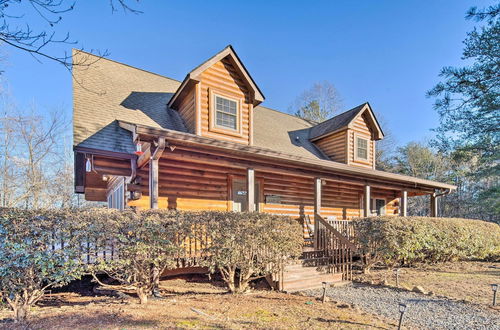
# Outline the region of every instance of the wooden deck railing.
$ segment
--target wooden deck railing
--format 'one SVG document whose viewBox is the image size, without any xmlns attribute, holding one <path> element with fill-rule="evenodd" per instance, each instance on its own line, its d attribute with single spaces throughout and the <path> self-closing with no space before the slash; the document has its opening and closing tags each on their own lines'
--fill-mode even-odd
<svg viewBox="0 0 500 330">
<path fill-rule="evenodd" d="M 178 268 L 199 266 L 200 260 L 207 257 L 206 252 L 206 248 L 209 244 L 209 239 L 205 228 L 201 225 L 194 225 L 192 235 L 188 236 L 177 236 L 178 241 L 177 243 L 180 248 L 176 253 L 174 257 L 176 264 Z M 78 255 L 75 257 L 85 264 L 91 265 L 101 261 L 110 261 L 119 259 L 119 255 L 118 242 L 114 239 L 101 240 L 97 241 L 89 237 L 82 237 L 77 244 Z M 69 244 L 68 237 L 64 237 L 57 232 L 53 232 L 52 237 L 53 241 L 49 248 L 53 251 L 64 249 Z"/>
<path fill-rule="evenodd" d="M 327 218 L 326 221 L 334 228 L 350 241 L 354 243 L 355 234 L 354 230 L 353 221 L 351 220 L 332 220 Z"/>
<path fill-rule="evenodd" d="M 353 252 L 357 250 L 356 246 L 346 237 L 318 214 L 315 214 L 315 227 L 317 231 L 315 234 L 315 250 L 321 252 L 323 256 L 329 259 L 329 263 L 328 265 L 333 272 L 342 274 L 343 280 L 352 280 L 352 262 Z"/>
</svg>

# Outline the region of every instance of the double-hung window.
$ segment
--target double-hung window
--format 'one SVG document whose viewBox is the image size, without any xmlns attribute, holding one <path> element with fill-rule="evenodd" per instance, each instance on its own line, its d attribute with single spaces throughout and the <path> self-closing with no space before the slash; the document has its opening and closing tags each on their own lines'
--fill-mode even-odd
<svg viewBox="0 0 500 330">
<path fill-rule="evenodd" d="M 113 208 L 121 210 L 123 210 L 125 205 L 124 187 L 124 183 L 120 183 L 110 192 L 107 198 L 108 206 L 109 208 Z"/>
<path fill-rule="evenodd" d="M 215 95 L 215 101 L 214 99 L 215 107 L 215 120 L 216 126 L 220 128 L 229 129 L 237 131 L 238 129 L 238 102 L 234 100 L 217 95 Z"/>
<path fill-rule="evenodd" d="M 386 201 L 385 199 L 373 198 L 371 200 L 371 213 L 374 215 L 381 216 L 386 215 L 386 208 L 385 210 L 386 205 Z"/>
<path fill-rule="evenodd" d="M 368 139 L 357 136 L 356 139 L 356 159 L 368 161 Z"/>
</svg>

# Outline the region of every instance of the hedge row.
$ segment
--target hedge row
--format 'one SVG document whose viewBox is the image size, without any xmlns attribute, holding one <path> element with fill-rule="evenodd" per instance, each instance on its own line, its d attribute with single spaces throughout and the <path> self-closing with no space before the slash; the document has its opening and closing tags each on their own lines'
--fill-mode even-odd
<svg viewBox="0 0 500 330">
<path fill-rule="evenodd" d="M 63 285 L 86 274 L 92 274 L 95 281 L 99 282 L 98 274 L 105 273 L 119 282 L 113 289 L 134 290 L 143 304 L 156 286 L 162 272 L 167 269 L 174 268 L 178 259 L 195 242 L 199 249 L 196 255 L 199 265 L 208 267 L 212 271 L 220 271 L 231 292 L 240 292 L 245 290 L 252 279 L 276 272 L 287 258 L 300 256 L 302 246 L 302 228 L 296 221 L 287 217 L 258 213 L 210 212 L 182 212 L 163 210 L 149 210 L 140 212 L 122 211 L 101 208 L 97 209 L 63 210 L 34 210 L 0 209 L 0 300 L 5 300 L 14 312 L 17 320 L 23 321 L 28 317 L 31 306 L 41 299 L 48 288 Z M 94 258 L 109 249 L 111 243 L 118 258 Z"/>
<path fill-rule="evenodd" d="M 403 217 L 386 217 L 374 217 L 355 219 L 354 224 L 357 239 L 365 260 L 365 265 L 368 270 L 376 262 L 383 262 L 390 265 L 399 264 L 414 264 L 420 262 L 425 262 L 429 263 L 473 259 L 500 259 L 500 226 L 494 223 L 476 220 L 453 218 Z"/>
</svg>

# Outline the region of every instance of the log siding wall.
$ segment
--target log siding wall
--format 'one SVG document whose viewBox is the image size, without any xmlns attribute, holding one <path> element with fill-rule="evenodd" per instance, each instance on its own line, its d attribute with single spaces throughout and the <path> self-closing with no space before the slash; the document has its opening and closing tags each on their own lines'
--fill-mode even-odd
<svg viewBox="0 0 500 330">
<path fill-rule="evenodd" d="M 209 165 L 203 161 L 203 157 L 200 158 L 200 164 L 184 159 L 185 150 L 176 150 L 163 155 L 159 162 L 159 207 L 182 210 L 211 210 L 228 211 L 232 210 L 232 201 L 231 186 L 232 180 L 245 180 L 246 174 L 245 170 L 219 165 L 215 162 Z M 314 179 L 290 175 L 267 173 L 260 171 L 256 171 L 256 180 L 259 184 L 261 191 L 257 192 L 260 196 L 259 211 L 298 218 L 308 215 L 313 225 L 314 221 L 313 213 L 314 205 Z M 349 219 L 362 216 L 362 203 L 363 187 L 326 180 L 322 188 L 321 215 L 325 218 L 334 217 L 338 220 Z M 398 190 L 389 190 L 373 189 L 372 198 L 383 198 L 387 201 L 386 214 L 398 215 Z M 141 178 L 142 198 L 135 201 L 129 201 L 128 205 L 142 209 L 149 208 L 148 165 L 138 171 L 137 175 Z M 280 203 L 265 203 L 265 195 L 273 195 L 280 196 Z"/>
<path fill-rule="evenodd" d="M 346 163 L 347 161 L 347 130 L 346 130 L 324 137 L 314 143 L 332 160 L 337 162 Z"/>
<path fill-rule="evenodd" d="M 189 133 L 195 134 L 196 130 L 196 126 L 195 99 L 196 98 L 195 91 L 195 87 L 193 86 L 188 90 L 183 98 L 179 101 L 178 111 L 185 124 L 186 128 L 187 128 Z"/>
<path fill-rule="evenodd" d="M 352 165 L 368 168 L 374 168 L 375 160 L 375 142 L 373 138 L 373 135 L 369 127 L 368 127 L 365 115 L 363 115 L 358 117 L 354 122 L 352 126 L 348 131 L 348 159 L 347 164 Z M 358 136 L 364 138 L 368 140 L 368 161 L 363 161 L 355 159 L 355 137 Z"/>
<path fill-rule="evenodd" d="M 201 131 L 200 135 L 218 139 L 246 144 L 250 144 L 250 117 L 249 112 L 251 108 L 251 98 L 249 90 L 244 81 L 240 76 L 234 66 L 227 57 L 222 60 L 217 62 L 201 74 L 200 91 Z M 241 128 L 239 134 L 234 134 L 229 130 L 222 132 L 218 130 L 211 129 L 210 118 L 211 120 L 210 111 L 214 111 L 212 108 L 211 92 L 232 98 L 240 103 L 239 109 L 240 113 L 240 122 Z"/>
</svg>

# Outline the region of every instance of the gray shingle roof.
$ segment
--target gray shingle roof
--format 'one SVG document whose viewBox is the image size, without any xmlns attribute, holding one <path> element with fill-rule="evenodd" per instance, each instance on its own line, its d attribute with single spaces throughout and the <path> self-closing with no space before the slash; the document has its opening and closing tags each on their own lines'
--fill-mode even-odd
<svg viewBox="0 0 500 330">
<path fill-rule="evenodd" d="M 179 81 L 162 76 L 107 59 L 101 59 L 88 67 L 74 67 L 74 98 L 74 146 L 126 153 L 133 153 L 134 149 L 129 132 L 119 127 L 117 120 L 160 128 L 188 132 L 178 112 L 167 107 L 167 103 L 180 85 Z M 335 118 L 344 118 L 346 113 L 313 127 L 313 123 L 294 116 L 257 105 L 254 109 L 254 145 L 305 157 L 328 159 L 309 139 L 311 132 L 326 123 L 330 129 L 336 123 Z M 95 56 L 80 51 L 73 56 Z"/>
<path fill-rule="evenodd" d="M 329 133 L 332 133 L 338 130 L 347 126 L 359 113 L 364 107 L 368 103 L 364 103 L 356 107 L 340 114 L 332 118 L 322 122 L 316 125 L 310 129 L 309 139 L 314 139 Z"/>
<path fill-rule="evenodd" d="M 309 141 L 309 131 L 312 125 L 311 123 L 301 118 L 274 110 L 261 106 L 254 107 L 254 145 L 260 147 L 268 148 L 279 151 L 305 157 L 313 157 L 323 159 L 328 159 L 313 143 Z"/>
<path fill-rule="evenodd" d="M 181 118 L 177 112 L 167 108 L 166 104 L 181 82 L 107 59 L 101 59 L 88 67 L 82 66 L 75 66 L 73 84 L 73 124 L 74 146 L 126 153 L 132 153 L 134 150 L 129 132 L 124 130 L 118 126 L 117 120 L 123 120 L 159 128 L 167 128 L 185 132 L 186 130 Z M 87 53 L 74 51 L 74 56 L 95 56 Z"/>
</svg>

